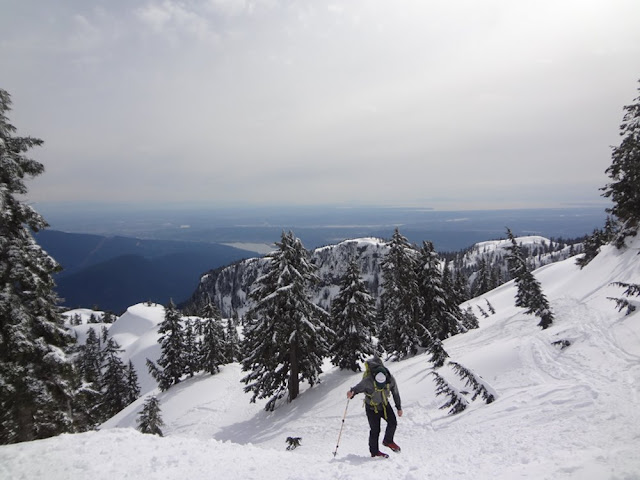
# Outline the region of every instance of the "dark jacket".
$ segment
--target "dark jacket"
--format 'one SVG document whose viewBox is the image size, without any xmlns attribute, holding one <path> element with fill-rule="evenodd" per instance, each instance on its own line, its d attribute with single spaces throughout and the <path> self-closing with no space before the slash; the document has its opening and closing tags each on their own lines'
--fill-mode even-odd
<svg viewBox="0 0 640 480">
<path fill-rule="evenodd" d="M 366 395 L 365 405 L 369 408 L 373 408 L 371 404 L 382 405 L 388 404 L 388 393 L 385 391 L 380 391 L 375 388 L 373 377 L 372 375 L 367 375 L 356 385 L 350 389 L 354 394 L 363 393 Z M 400 397 L 395 378 L 389 372 L 389 389 L 393 397 L 395 405 L 397 410 L 402 410 Z M 382 362 L 380 358 L 375 356 L 365 362 L 368 366 L 368 371 L 371 372 L 378 366 L 383 366 Z"/>
</svg>

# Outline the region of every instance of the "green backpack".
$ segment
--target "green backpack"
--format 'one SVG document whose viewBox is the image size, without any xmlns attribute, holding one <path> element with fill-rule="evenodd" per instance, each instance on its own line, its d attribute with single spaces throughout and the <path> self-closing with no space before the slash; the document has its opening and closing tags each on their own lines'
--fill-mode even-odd
<svg viewBox="0 0 640 480">
<path fill-rule="evenodd" d="M 371 394 L 365 394 L 365 403 L 368 403 L 377 414 L 378 408 L 382 404 L 385 418 L 386 418 L 386 409 L 390 392 L 390 373 L 387 368 L 381 365 L 378 365 L 372 369 L 370 369 L 368 364 L 366 364 L 363 379 L 371 375 L 373 380 L 374 392 Z"/>
</svg>

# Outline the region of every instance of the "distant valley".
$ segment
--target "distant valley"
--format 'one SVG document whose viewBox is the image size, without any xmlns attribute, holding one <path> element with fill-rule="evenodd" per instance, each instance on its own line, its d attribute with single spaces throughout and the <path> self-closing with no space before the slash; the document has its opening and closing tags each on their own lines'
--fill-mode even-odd
<svg viewBox="0 0 640 480">
<path fill-rule="evenodd" d="M 258 255 L 259 253 L 224 245 L 200 242 L 188 242 L 157 240 L 146 240 L 116 236 L 112 237 L 45 230 L 36 235 L 37 242 L 62 265 L 63 270 L 55 276 L 58 294 L 63 300 L 62 305 L 69 307 L 96 307 L 119 314 L 132 304 L 149 300 L 165 305 L 171 297 L 177 304 L 188 298 L 196 288 L 201 274 L 205 271 Z"/>
</svg>

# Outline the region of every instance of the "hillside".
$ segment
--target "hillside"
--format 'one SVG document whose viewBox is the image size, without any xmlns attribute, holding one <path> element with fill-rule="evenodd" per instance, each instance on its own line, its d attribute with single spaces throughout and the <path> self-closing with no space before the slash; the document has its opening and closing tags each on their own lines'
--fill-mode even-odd
<svg viewBox="0 0 640 480">
<path fill-rule="evenodd" d="M 201 274 L 211 268 L 219 267 L 258 254 L 253 252 L 215 243 L 157 240 L 147 240 L 118 236 L 112 237 L 45 230 L 35 235 L 39 244 L 62 265 L 63 269 L 56 277 L 57 291 L 66 307 L 97 306 L 101 309 L 121 313 L 130 305 L 150 300 L 165 304 L 172 297 L 177 303 L 188 299 L 196 287 Z"/>
<path fill-rule="evenodd" d="M 512 281 L 468 303 L 482 305 L 488 299 L 497 311 L 492 317 L 480 319 L 480 328 L 443 342 L 452 359 L 480 374 L 497 393 L 497 401 L 488 405 L 477 401 L 459 415 L 449 416 L 438 408 L 445 399 L 436 397 L 426 354 L 388 365 L 398 380 L 405 414 L 399 421 L 396 440 L 404 450 L 388 460 L 370 460 L 366 443 L 368 427 L 359 397 L 347 403 L 344 392 L 359 380 L 359 375 L 326 366 L 321 384 L 305 391 L 293 404 L 285 404 L 272 413 L 263 412 L 261 403 L 250 404 L 239 380 L 242 375 L 237 364 L 226 365 L 219 375 L 194 377 L 158 395 L 166 424 L 164 438 L 139 434 L 133 428 L 144 397 L 121 412 L 98 431 L 0 447 L 0 477 L 37 479 L 188 478 L 196 480 L 214 477 L 277 480 L 390 478 L 411 480 L 426 479 L 640 479 L 638 390 L 640 386 L 640 313 L 624 316 L 607 297 L 620 296 L 620 289 L 609 284 L 613 281 L 640 283 L 640 238 L 622 252 L 608 245 L 587 267 L 580 271 L 572 259 L 546 266 L 535 272 L 554 310 L 557 319 L 550 329 L 540 330 L 533 319 L 514 306 L 515 290 Z M 157 357 L 155 326 L 162 319 L 162 306 L 135 305 L 110 328 L 126 346 L 125 357 Z M 286 436 L 302 436 L 302 446 L 293 451 L 285 451 Z M 346 406 L 347 412 L 337 457 L 332 456 Z M 438 372 L 454 382 L 449 366 Z"/>
<path fill-rule="evenodd" d="M 310 259 L 317 268 L 316 274 L 319 279 L 318 284 L 313 287 L 312 294 L 314 302 L 326 309 L 330 308 L 331 302 L 338 292 L 348 264 L 350 260 L 355 260 L 359 267 L 362 278 L 373 297 L 377 299 L 382 291 L 382 263 L 389 249 L 386 240 L 370 237 L 346 240 L 337 244 L 317 248 L 310 251 Z M 262 275 L 270 260 L 266 258 L 252 258 L 209 271 L 202 275 L 196 289 L 189 301 L 189 305 L 205 305 L 209 298 L 213 299 L 225 316 L 232 316 L 235 311 L 241 316 L 252 305 L 248 295 L 256 279 Z M 464 252 L 456 262 L 456 268 L 463 268 L 466 276 L 473 280 L 479 267 L 479 261 L 483 259 L 503 270 L 503 277 L 507 276 L 506 248 L 510 242 L 506 240 L 494 240 L 478 243 Z M 518 237 L 517 241 L 530 256 L 530 263 L 537 267 L 569 257 L 570 248 L 566 246 L 565 250 L 542 253 L 552 243 L 550 239 L 539 236 Z"/>
</svg>

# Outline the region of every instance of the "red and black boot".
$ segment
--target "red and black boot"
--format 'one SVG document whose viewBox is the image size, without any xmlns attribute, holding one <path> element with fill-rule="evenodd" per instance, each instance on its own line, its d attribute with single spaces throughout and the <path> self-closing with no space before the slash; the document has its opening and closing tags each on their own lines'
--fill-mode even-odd
<svg viewBox="0 0 640 480">
<path fill-rule="evenodd" d="M 396 443 L 392 442 L 383 442 L 383 445 L 389 448 L 394 452 L 398 453 L 402 451 L 401 450 L 399 446 Z"/>
</svg>

